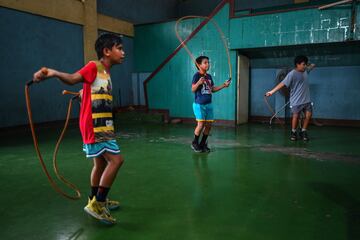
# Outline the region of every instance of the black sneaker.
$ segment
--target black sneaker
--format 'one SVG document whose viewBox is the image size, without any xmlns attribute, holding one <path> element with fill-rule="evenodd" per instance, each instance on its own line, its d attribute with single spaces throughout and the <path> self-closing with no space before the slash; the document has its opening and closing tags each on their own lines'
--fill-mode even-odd
<svg viewBox="0 0 360 240">
<path fill-rule="evenodd" d="M 198 143 L 193 142 L 191 145 L 191 147 L 194 151 L 195 152 L 200 153 L 198 152 L 202 152 L 202 150 L 199 145 Z"/>
<path fill-rule="evenodd" d="M 302 131 L 301 130 L 300 135 L 303 141 L 309 141 L 309 137 L 308 136 L 307 131 Z"/>
<path fill-rule="evenodd" d="M 201 146 L 202 152 L 204 152 L 209 153 L 211 150 L 207 145 L 206 143 L 205 145 Z"/>
<path fill-rule="evenodd" d="M 292 131 L 291 130 L 290 140 L 292 141 L 296 141 L 297 139 L 297 133 Z"/>
</svg>

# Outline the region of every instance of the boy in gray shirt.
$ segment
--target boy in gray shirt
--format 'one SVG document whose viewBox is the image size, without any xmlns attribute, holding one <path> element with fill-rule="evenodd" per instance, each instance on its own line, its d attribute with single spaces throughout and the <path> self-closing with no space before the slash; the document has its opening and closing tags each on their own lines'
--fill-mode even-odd
<svg viewBox="0 0 360 240">
<path fill-rule="evenodd" d="M 305 141 L 309 141 L 308 135 L 306 131 L 312 115 L 312 107 L 310 98 L 310 94 L 308 80 L 308 73 L 314 68 L 315 64 L 308 65 L 308 58 L 305 56 L 297 56 L 294 61 L 295 65 L 295 69 L 288 73 L 284 80 L 278 84 L 275 88 L 265 94 L 269 97 L 286 85 L 290 90 L 290 105 L 292 113 L 292 129 L 290 139 L 293 141 L 297 140 L 297 134 L 296 132 L 299 116 L 302 110 L 305 112 L 305 119 L 303 125 L 303 127 L 299 133 L 300 138 L 301 138 Z"/>
</svg>

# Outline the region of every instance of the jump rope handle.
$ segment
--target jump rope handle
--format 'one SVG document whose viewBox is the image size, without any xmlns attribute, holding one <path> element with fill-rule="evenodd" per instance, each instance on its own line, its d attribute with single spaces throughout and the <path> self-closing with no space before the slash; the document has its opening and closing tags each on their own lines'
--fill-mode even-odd
<svg viewBox="0 0 360 240">
<path fill-rule="evenodd" d="M 48 72 L 48 69 L 46 67 L 42 67 L 41 69 L 41 73 L 46 76 L 47 76 Z M 34 82 L 34 80 L 31 80 L 27 82 L 26 85 L 30 87 Z"/>
<path fill-rule="evenodd" d="M 27 86 L 31 86 L 34 82 L 35 81 L 31 80 L 26 83 Z"/>
<path fill-rule="evenodd" d="M 78 92 L 74 92 L 66 90 L 63 90 L 62 94 L 65 95 L 71 94 L 72 95 L 77 95 L 78 97 L 79 93 Z"/>
<path fill-rule="evenodd" d="M 79 97 L 80 95 L 80 93 L 78 92 L 74 92 L 66 90 L 63 90 L 62 94 L 65 95 L 75 95 L 71 98 L 74 99 L 75 99 Z"/>
</svg>

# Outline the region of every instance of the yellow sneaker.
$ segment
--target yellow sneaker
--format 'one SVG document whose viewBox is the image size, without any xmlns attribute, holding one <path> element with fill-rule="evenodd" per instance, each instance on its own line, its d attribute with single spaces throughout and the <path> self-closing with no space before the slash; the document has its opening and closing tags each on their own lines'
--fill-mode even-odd
<svg viewBox="0 0 360 240">
<path fill-rule="evenodd" d="M 110 214 L 106 207 L 106 202 L 102 203 L 103 202 L 97 202 L 95 197 L 94 196 L 91 200 L 89 197 L 88 202 L 88 204 L 84 207 L 84 211 L 88 213 L 91 216 L 97 219 L 106 224 L 114 224 L 116 221 Z"/>
<path fill-rule="evenodd" d="M 107 199 L 106 202 L 106 207 L 110 210 L 114 210 L 119 208 L 120 207 L 120 203 L 118 201 Z"/>
</svg>

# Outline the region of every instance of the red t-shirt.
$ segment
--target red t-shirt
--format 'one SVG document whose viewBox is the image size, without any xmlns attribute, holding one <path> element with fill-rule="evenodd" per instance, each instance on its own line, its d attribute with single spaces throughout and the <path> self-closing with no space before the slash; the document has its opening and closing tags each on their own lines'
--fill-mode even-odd
<svg viewBox="0 0 360 240">
<path fill-rule="evenodd" d="M 77 72 L 83 77 L 83 94 L 80 113 L 80 120 L 79 124 L 84 144 L 91 144 L 97 142 L 101 142 L 115 139 L 116 137 L 114 130 L 112 111 L 112 84 L 108 68 L 99 61 L 91 61 Z"/>
<path fill-rule="evenodd" d="M 91 85 L 94 81 L 96 77 L 97 73 L 97 68 L 95 62 L 90 62 L 83 67 L 83 68 L 78 71 L 82 76 L 84 80 L 83 85 L 83 92 L 81 104 L 79 124 L 84 144 L 89 144 L 95 142 L 95 138 L 93 128 L 92 112 L 91 93 Z"/>
</svg>

